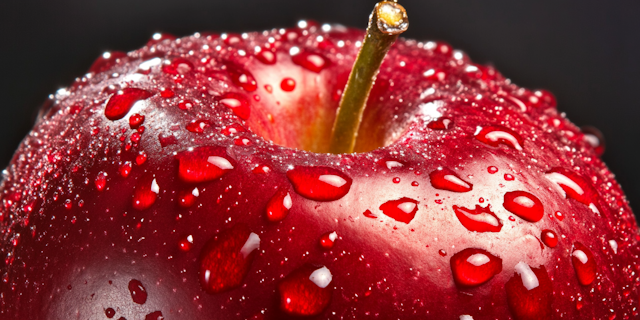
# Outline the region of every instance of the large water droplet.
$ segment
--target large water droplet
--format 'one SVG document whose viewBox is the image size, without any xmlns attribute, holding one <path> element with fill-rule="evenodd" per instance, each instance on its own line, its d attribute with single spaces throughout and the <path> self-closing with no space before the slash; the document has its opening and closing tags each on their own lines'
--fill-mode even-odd
<svg viewBox="0 0 640 320">
<path fill-rule="evenodd" d="M 143 304 L 147 301 L 147 297 L 148 295 L 146 291 L 146 289 L 140 281 L 135 279 L 131 279 L 128 285 L 128 288 L 131 295 L 132 300 L 136 303 L 139 304 Z"/>
<path fill-rule="evenodd" d="M 379 209 L 386 215 L 390 217 L 399 222 L 407 224 L 411 222 L 415 216 L 418 210 L 418 201 L 408 198 L 404 197 L 400 199 L 388 201 L 381 205 Z"/>
<path fill-rule="evenodd" d="M 288 77 L 283 79 L 280 86 L 283 91 L 289 92 L 294 90 L 296 86 L 296 83 L 294 79 Z"/>
<path fill-rule="evenodd" d="M 537 197 L 530 193 L 523 191 L 513 191 L 511 192 L 505 193 L 503 207 L 512 213 L 525 220 L 531 222 L 536 222 L 542 219 L 544 215 L 544 208 L 541 201 Z"/>
<path fill-rule="evenodd" d="M 595 280 L 597 272 L 597 268 L 595 260 L 593 255 L 591 251 L 585 246 L 579 242 L 575 242 L 571 256 L 573 265 L 577 276 L 580 283 L 585 286 L 589 285 Z"/>
<path fill-rule="evenodd" d="M 234 114 L 241 118 L 245 120 L 249 118 L 251 109 L 250 110 L 250 105 L 246 98 L 242 95 L 237 93 L 230 92 L 223 95 L 219 101 L 222 105 L 232 110 Z"/>
<path fill-rule="evenodd" d="M 179 166 L 178 170 L 179 176 L 182 181 L 193 183 L 197 183 L 209 181 L 216 179 L 235 168 L 235 161 L 228 157 L 225 148 L 221 147 L 204 146 L 196 148 L 192 151 L 185 151 L 180 153 L 176 156 L 179 162 Z"/>
<path fill-rule="evenodd" d="M 296 64 L 310 71 L 318 73 L 322 70 L 329 65 L 329 61 L 323 56 L 315 53 L 309 52 L 300 52 L 292 57 L 292 61 Z"/>
<path fill-rule="evenodd" d="M 163 315 L 161 311 L 157 311 L 150 313 L 145 316 L 145 320 L 164 320 L 164 319 Z"/>
<path fill-rule="evenodd" d="M 521 151 L 523 150 L 524 140 L 515 132 L 505 127 L 499 126 L 487 126 L 485 127 L 478 127 L 475 137 L 480 141 L 491 146 L 496 147 L 500 144 L 503 144 L 517 150 Z"/>
<path fill-rule="evenodd" d="M 463 286 L 478 286 L 490 280 L 495 275 L 502 271 L 502 259 L 493 255 L 485 250 L 473 248 L 467 248 L 455 254 L 451 257 L 450 264 L 454 279 L 457 284 Z"/>
<path fill-rule="evenodd" d="M 229 69 L 229 73 L 233 82 L 237 85 L 249 92 L 254 92 L 257 88 L 257 83 L 255 79 L 252 74 L 248 71 L 241 68 L 233 67 Z"/>
<path fill-rule="evenodd" d="M 279 306 L 282 311 L 290 315 L 299 316 L 310 316 L 317 315 L 327 308 L 331 300 L 332 289 L 329 285 L 332 280 L 332 273 L 325 267 L 320 268 L 306 265 L 297 269 L 284 278 L 278 285 Z"/>
<path fill-rule="evenodd" d="M 121 93 L 117 93 L 111 96 L 108 101 L 105 110 L 105 116 L 110 120 L 118 120 L 124 117 L 130 110 L 134 104 L 138 101 L 146 99 L 152 96 L 153 94 L 145 90 L 134 88 L 125 88 Z"/>
<path fill-rule="evenodd" d="M 319 201 L 331 201 L 339 199 L 345 196 L 349 191 L 352 183 L 352 179 L 340 171 L 329 167 L 304 167 L 298 166 L 287 172 L 287 176 L 297 193 L 309 199 Z"/>
<path fill-rule="evenodd" d="M 552 248 L 556 247 L 558 242 L 558 238 L 556 233 L 552 230 L 546 229 L 542 231 L 541 235 L 541 239 L 544 244 L 549 247 Z"/>
<path fill-rule="evenodd" d="M 453 209 L 461 224 L 470 231 L 481 232 L 500 232 L 503 225 L 496 215 L 490 210 L 490 206 L 484 207 L 484 208 L 477 204 L 474 210 L 453 205 Z"/>
<path fill-rule="evenodd" d="M 266 216 L 269 221 L 273 222 L 277 222 L 282 220 L 288 215 L 290 210 L 292 206 L 292 200 L 288 190 L 284 189 L 279 189 L 276 193 L 270 200 L 267 205 L 266 210 Z"/>
<path fill-rule="evenodd" d="M 531 268 L 526 264 L 521 262 L 516 265 L 514 275 L 505 285 L 509 309 L 516 320 L 524 320 L 551 319 L 552 310 L 551 305 L 553 301 L 553 290 L 551 281 L 544 266 L 537 268 Z"/>
<path fill-rule="evenodd" d="M 466 192 L 471 191 L 473 186 L 469 183 L 463 180 L 456 174 L 451 170 L 447 168 L 441 168 L 443 169 L 436 170 L 430 173 L 430 178 L 432 186 L 437 189 L 446 190 L 456 192 Z"/>
<path fill-rule="evenodd" d="M 601 210 L 599 206 L 597 192 L 587 181 L 577 174 L 567 169 L 557 167 L 549 171 L 545 176 L 549 181 L 553 182 L 558 192 L 567 198 L 571 198 L 580 202 L 588 206 L 594 213 L 601 213 Z"/>
<path fill-rule="evenodd" d="M 220 233 L 207 242 L 202 251 L 200 257 L 200 282 L 203 289 L 210 293 L 218 293 L 233 289 L 241 285 L 248 272 L 258 248 L 260 244 L 260 239 L 258 235 L 254 233 L 244 224 L 238 224 L 231 228 Z"/>
</svg>

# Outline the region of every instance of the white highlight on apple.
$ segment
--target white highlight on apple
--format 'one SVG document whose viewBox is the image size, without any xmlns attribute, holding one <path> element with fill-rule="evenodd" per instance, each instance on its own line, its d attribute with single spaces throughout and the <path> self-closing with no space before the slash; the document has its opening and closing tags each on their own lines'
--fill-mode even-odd
<svg viewBox="0 0 640 320">
<path fill-rule="evenodd" d="M 423 116 L 424 117 L 432 119 L 436 119 L 442 116 L 442 113 L 437 110 L 445 104 L 442 101 L 438 100 L 439 101 L 434 101 L 426 103 L 419 105 L 419 114 Z"/>
<path fill-rule="evenodd" d="M 527 290 L 531 290 L 539 286 L 539 281 L 535 273 L 531 270 L 530 266 L 525 263 L 521 261 L 515 265 L 514 269 L 521 277 L 522 282 L 524 286 Z"/>
<path fill-rule="evenodd" d="M 470 186 L 465 182 L 459 178 L 454 175 L 445 175 L 444 178 L 446 180 L 453 183 L 466 188 L 470 188 Z"/>
<path fill-rule="evenodd" d="M 497 218 L 485 212 L 483 212 L 479 214 L 473 214 L 467 211 L 469 210 L 465 208 L 460 208 L 459 211 L 460 211 L 468 218 L 474 221 L 485 223 L 496 227 L 499 226 L 499 222 Z"/>
<path fill-rule="evenodd" d="M 240 251 L 240 254 L 246 259 L 249 255 L 250 253 L 259 248 L 260 244 L 260 239 L 258 235 L 252 232 L 243 246 Z"/>
<path fill-rule="evenodd" d="M 386 167 L 389 169 L 403 167 L 403 164 L 397 161 L 386 161 Z"/>
<path fill-rule="evenodd" d="M 289 193 L 287 193 L 283 200 L 283 206 L 287 209 L 291 209 L 292 205 L 292 201 L 291 197 Z"/>
<path fill-rule="evenodd" d="M 609 240 L 608 242 L 610 246 L 614 252 L 615 253 L 617 254 L 618 245 L 616 241 L 612 239 L 613 240 Z"/>
<path fill-rule="evenodd" d="M 480 253 L 476 253 L 468 257 L 466 261 L 477 267 L 481 266 L 489 262 L 490 261 L 489 257 L 484 254 Z"/>
<path fill-rule="evenodd" d="M 151 191 L 157 194 L 159 194 L 160 190 L 160 188 L 155 178 L 152 182 L 151 187 Z"/>
<path fill-rule="evenodd" d="M 474 320 L 472 316 L 468 315 L 461 315 L 459 318 L 459 320 Z"/>
<path fill-rule="evenodd" d="M 216 156 L 209 156 L 207 160 L 207 162 L 214 165 L 219 168 L 223 170 L 227 170 L 234 169 L 233 165 L 226 159 L 222 157 Z"/>
<path fill-rule="evenodd" d="M 529 198 L 524 196 L 519 196 L 515 198 L 514 197 L 513 201 L 518 204 L 524 207 L 528 208 L 532 208 L 535 204 L 535 202 Z"/>
<path fill-rule="evenodd" d="M 341 187 L 347 183 L 347 181 L 341 177 L 340 177 L 336 175 L 322 175 L 317 179 L 319 180 L 337 188 Z"/>
<path fill-rule="evenodd" d="M 412 202 L 405 202 L 398 205 L 397 208 L 404 212 L 408 214 L 412 212 L 416 207 L 416 204 Z"/>
<path fill-rule="evenodd" d="M 586 254 L 581 250 L 574 250 L 572 254 L 572 256 L 577 258 L 582 264 L 586 264 L 588 262 L 588 258 Z"/>
<path fill-rule="evenodd" d="M 562 174 L 557 172 L 545 173 L 545 177 L 550 181 L 554 183 L 557 191 L 566 198 L 566 193 L 562 187 L 562 185 L 568 187 L 578 194 L 580 195 L 584 194 L 584 190 L 575 182 L 573 180 Z"/>
<path fill-rule="evenodd" d="M 492 131 L 486 134 L 485 137 L 490 140 L 490 141 L 495 142 L 499 141 L 499 139 L 503 139 L 509 141 L 513 146 L 516 150 L 521 151 L 523 150 L 522 146 L 519 144 L 517 139 L 511 134 L 507 132 L 496 130 L 497 131 Z"/>
<path fill-rule="evenodd" d="M 324 266 L 323 267 L 316 270 L 310 275 L 309 280 L 310 280 L 319 287 L 324 289 L 325 288 L 329 285 L 332 280 L 332 275 L 329 269 Z"/>
<path fill-rule="evenodd" d="M 334 230 L 334 232 L 330 233 L 328 237 L 329 237 L 329 238 L 333 243 L 337 238 L 337 234 Z"/>
<path fill-rule="evenodd" d="M 194 188 L 192 191 L 192 195 L 196 197 L 199 197 L 199 192 L 198 188 Z"/>
</svg>

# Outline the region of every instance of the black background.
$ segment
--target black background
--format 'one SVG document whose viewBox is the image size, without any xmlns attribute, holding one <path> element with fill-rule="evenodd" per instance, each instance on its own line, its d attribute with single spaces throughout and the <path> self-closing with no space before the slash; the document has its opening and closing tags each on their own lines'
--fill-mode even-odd
<svg viewBox="0 0 640 320">
<path fill-rule="evenodd" d="M 459 0 L 400 0 L 408 10 L 411 23 L 405 36 L 422 40 L 439 39 L 467 52 L 474 61 L 493 64 L 505 75 L 519 85 L 531 88 L 546 88 L 556 95 L 560 110 L 566 112 L 571 120 L 578 125 L 593 125 L 602 130 L 607 140 L 607 148 L 604 159 L 621 183 L 633 207 L 640 209 L 640 89 L 640 1 L 573 0 L 569 1 Z M 143 46 L 153 33 L 160 31 L 182 36 L 205 30 L 241 32 L 293 26 L 301 18 L 365 28 L 374 0 L 75 0 L 0 0 L 0 167 L 6 166 L 15 148 L 32 125 L 37 108 L 50 93 L 71 83 L 75 77 L 84 74 L 94 59 L 107 50 L 129 51 Z"/>
</svg>

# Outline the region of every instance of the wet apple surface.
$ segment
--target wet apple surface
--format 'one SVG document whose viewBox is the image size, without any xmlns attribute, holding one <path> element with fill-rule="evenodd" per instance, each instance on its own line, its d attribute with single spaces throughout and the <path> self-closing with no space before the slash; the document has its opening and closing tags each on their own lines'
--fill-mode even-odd
<svg viewBox="0 0 640 320">
<path fill-rule="evenodd" d="M 359 30 L 307 22 L 295 28 L 244 34 L 197 34 L 186 38 L 161 37 L 136 52 L 104 54 L 92 67 L 90 72 L 46 104 L 38 121 L 4 173 L 2 185 L 0 315 L 10 319 L 281 319 L 309 316 L 321 319 L 592 319 L 625 319 L 638 317 L 638 237 L 637 224 L 620 188 L 594 148 L 592 133 L 585 134 L 561 115 L 550 92 L 520 89 L 491 67 L 474 64 L 465 54 L 444 43 L 400 40 L 391 48 L 370 94 L 354 154 L 325 154 L 339 101 L 364 34 Z"/>
</svg>

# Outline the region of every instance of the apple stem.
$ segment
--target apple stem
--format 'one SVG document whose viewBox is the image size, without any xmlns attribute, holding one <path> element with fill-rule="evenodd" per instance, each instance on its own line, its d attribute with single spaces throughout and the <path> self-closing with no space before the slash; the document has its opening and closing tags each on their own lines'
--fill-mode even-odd
<svg viewBox="0 0 640 320">
<path fill-rule="evenodd" d="M 376 78 L 383 60 L 392 45 L 400 34 L 408 29 L 408 19 L 406 11 L 403 7 L 394 1 L 384 1 L 377 3 L 370 17 L 369 24 L 359 52 L 354 64 L 340 102 L 333 128 L 329 152 L 336 154 L 353 152 L 356 142 L 358 132 L 368 97 Z"/>
</svg>

